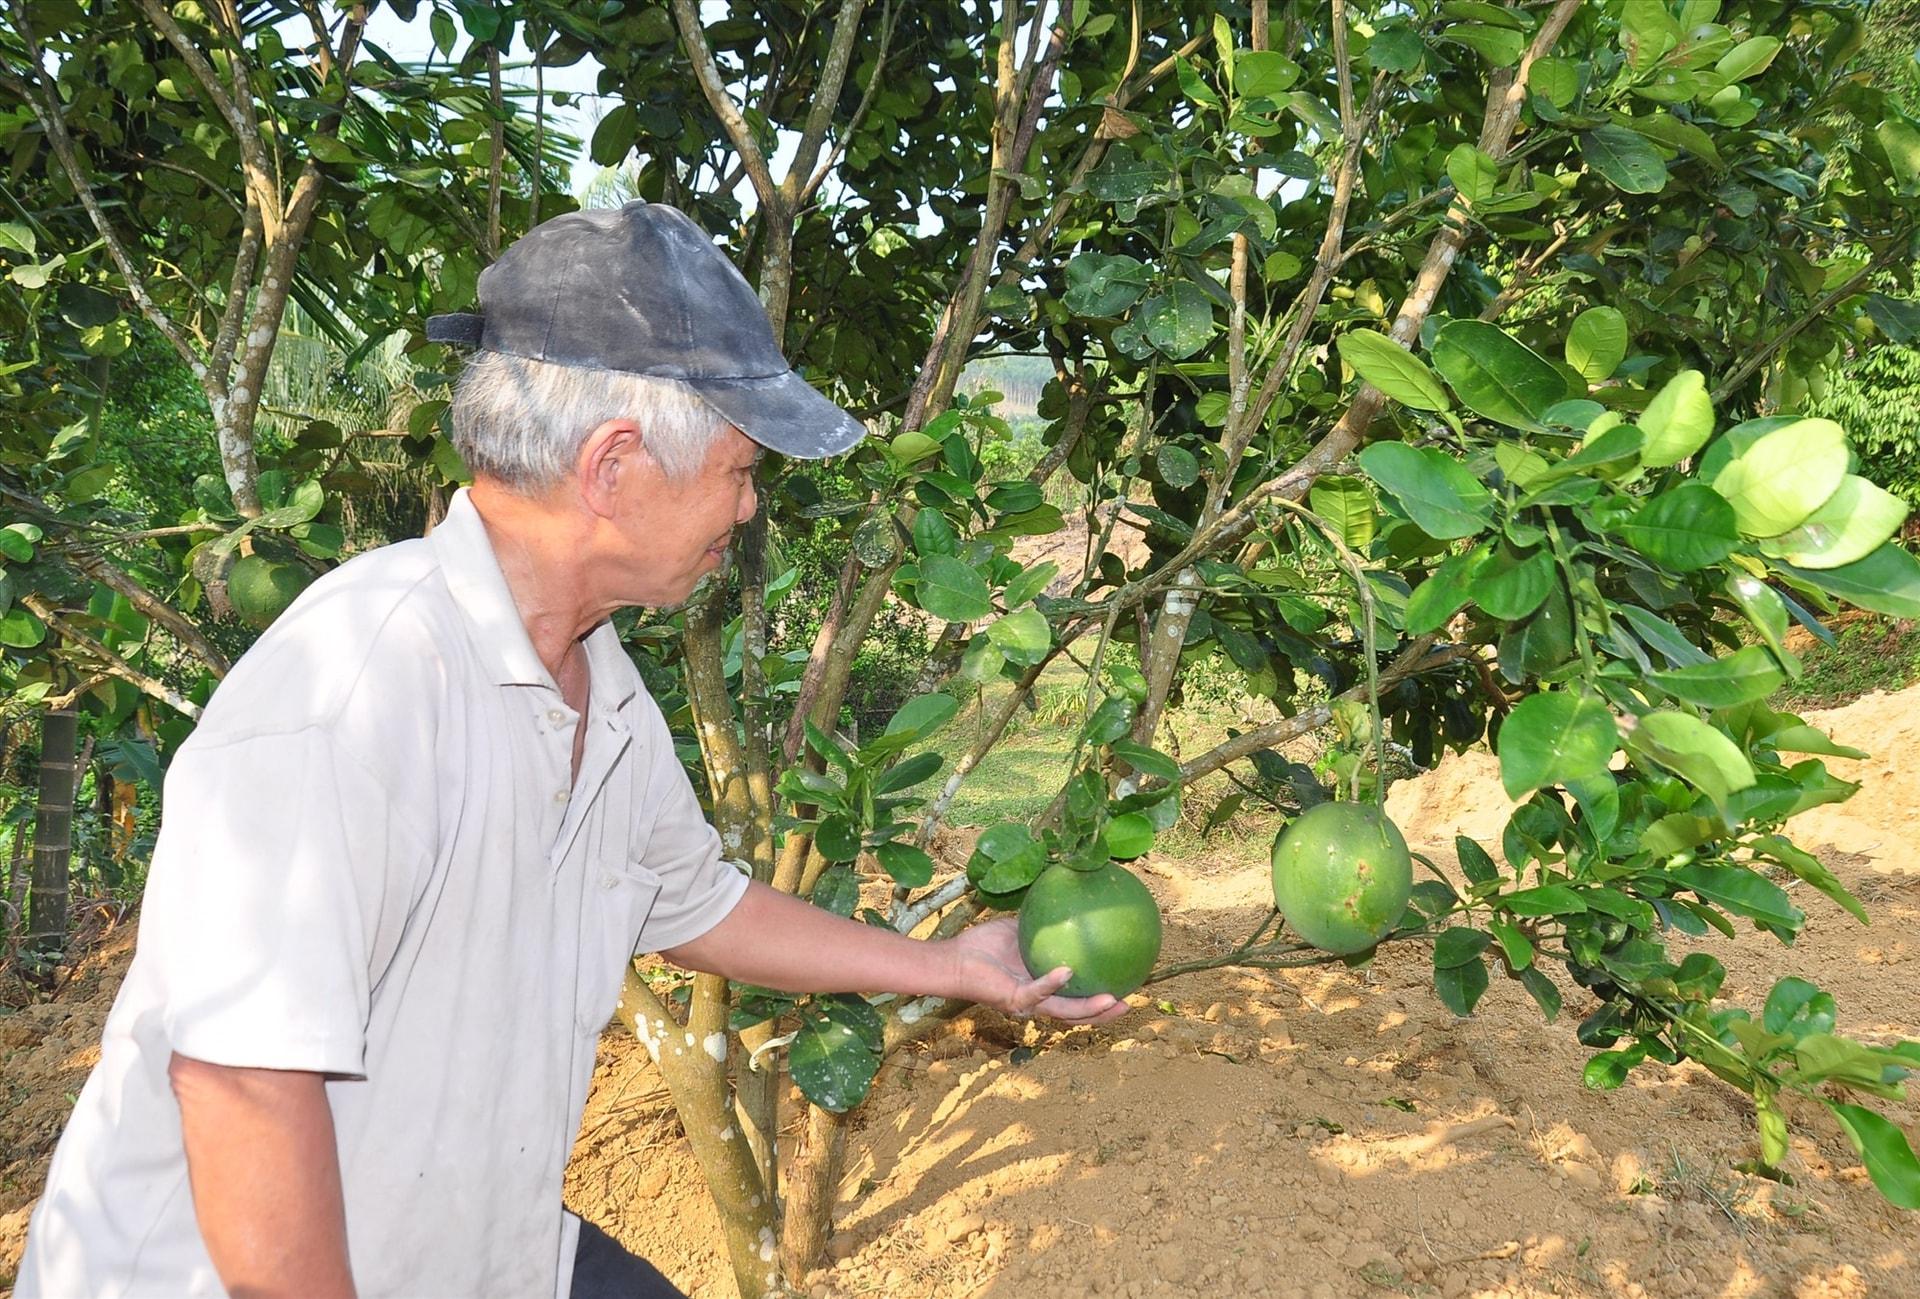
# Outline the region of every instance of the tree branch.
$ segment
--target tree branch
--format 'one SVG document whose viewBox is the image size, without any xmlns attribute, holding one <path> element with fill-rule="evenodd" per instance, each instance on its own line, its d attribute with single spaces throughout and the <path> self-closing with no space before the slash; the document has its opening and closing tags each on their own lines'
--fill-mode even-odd
<svg viewBox="0 0 1920 1299">
<path fill-rule="evenodd" d="M 54 610 L 39 594 L 30 593 L 20 596 L 20 602 L 48 625 L 79 647 L 100 659 L 106 670 L 132 684 L 151 697 L 167 704 L 191 719 L 198 720 L 201 714 L 201 707 L 154 677 L 140 670 L 98 640 L 81 630 Z"/>
<path fill-rule="evenodd" d="M 780 183 L 784 209 L 789 213 L 796 212 L 805 195 L 812 187 L 811 177 L 844 85 L 866 0 L 841 0 L 826 59 L 815 87 L 813 101 L 798 141 L 794 157 Z"/>
<path fill-rule="evenodd" d="M 43 50 L 29 25 L 22 0 L 9 0 L 9 7 L 26 49 L 30 72 L 46 97 L 44 103 L 10 67 L 0 74 L 0 84 L 4 84 L 26 102 L 42 128 L 68 180 L 119 271 L 136 306 L 198 378 L 205 379 L 206 365 L 181 328 L 158 306 L 131 257 L 126 244 L 112 226 L 80 162 L 77 148 L 67 130 L 56 87 L 46 70 Z"/>
<path fill-rule="evenodd" d="M 899 19 L 900 9 L 892 0 L 888 0 L 883 9 L 881 34 L 873 72 L 869 77 L 855 111 L 846 124 L 829 155 L 798 193 L 795 203 L 796 212 L 808 202 L 841 159 L 868 112 L 884 72 L 893 36 Z"/>
<path fill-rule="evenodd" d="M 725 130 L 751 181 L 761 206 L 765 208 L 779 202 L 779 189 L 772 178 L 766 159 L 740 109 L 730 98 L 705 38 L 695 0 L 670 0 L 673 15 L 703 94 Z"/>
</svg>

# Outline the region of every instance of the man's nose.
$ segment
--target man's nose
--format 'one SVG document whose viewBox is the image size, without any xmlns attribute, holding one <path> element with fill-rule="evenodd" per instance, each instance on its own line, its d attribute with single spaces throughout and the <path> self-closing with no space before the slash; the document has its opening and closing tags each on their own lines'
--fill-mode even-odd
<svg viewBox="0 0 1920 1299">
<path fill-rule="evenodd" d="M 757 495 L 753 480 L 749 478 L 740 499 L 740 506 L 736 519 L 736 523 L 745 523 L 753 517 L 757 509 Z"/>
</svg>

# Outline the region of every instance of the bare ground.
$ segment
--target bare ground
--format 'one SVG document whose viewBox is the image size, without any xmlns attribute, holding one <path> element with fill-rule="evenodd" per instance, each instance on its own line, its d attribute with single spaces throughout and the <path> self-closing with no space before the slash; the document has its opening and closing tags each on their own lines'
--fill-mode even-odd
<svg viewBox="0 0 1920 1299">
<path fill-rule="evenodd" d="M 1518 986 L 1498 981 L 1473 1019 L 1457 1020 L 1432 995 L 1424 947 L 1386 951 L 1369 971 L 1207 972 L 1155 986 L 1114 1026 L 1054 1032 L 978 1012 L 885 1069 L 850 1137 L 828 1266 L 804 1279 L 815 1295 L 923 1299 L 957 1296 L 1595 1296 L 1829 1299 L 1920 1294 L 1920 1220 L 1884 1205 L 1842 1137 L 1815 1107 L 1801 1107 L 1785 1186 L 1734 1172 L 1758 1147 L 1745 1099 L 1693 1066 L 1643 1069 L 1616 1093 L 1585 1091 L 1572 1024 L 1592 1004 L 1570 985 L 1562 1021 L 1549 1026 Z M 1920 1035 L 1920 874 L 1909 851 L 1920 806 L 1920 689 L 1867 699 L 1812 719 L 1877 757 L 1831 765 L 1864 788 L 1852 803 L 1803 815 L 1794 832 L 1866 900 L 1875 924 L 1865 929 L 1807 888 L 1795 892 L 1811 923 L 1793 950 L 1755 932 L 1711 945 L 1733 973 L 1724 995 L 1754 1006 L 1778 975 L 1797 972 L 1835 993 L 1845 1031 L 1867 1039 Z M 731 1295 L 711 1206 L 644 1051 L 610 1032 L 567 1183 L 568 1203 L 649 1256 L 694 1296 Z M 86 960 L 59 998 L 0 1015 L 8 1099 L 0 1121 L 0 1273 L 7 1275 L 59 1124 L 84 1075 L 130 945 L 125 928 Z M 1264 870 L 1228 865 L 1220 858 L 1145 861 L 1142 872 L 1167 911 L 1169 958 L 1226 950 L 1243 938 L 1267 906 Z M 1448 863 L 1456 830 L 1496 842 L 1507 808 L 1490 758 L 1472 754 L 1395 788 L 1389 809 L 1415 846 Z M 1910 1133 L 1920 1133 L 1920 1100 L 1891 1109 Z"/>
</svg>

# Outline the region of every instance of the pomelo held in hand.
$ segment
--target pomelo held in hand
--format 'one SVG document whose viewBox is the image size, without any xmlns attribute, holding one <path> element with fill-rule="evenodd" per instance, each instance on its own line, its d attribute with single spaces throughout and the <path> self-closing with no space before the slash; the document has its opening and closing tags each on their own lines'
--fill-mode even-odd
<svg viewBox="0 0 1920 1299">
<path fill-rule="evenodd" d="M 1162 925 L 1158 907 L 1145 885 L 1127 869 L 1110 862 L 1092 871 L 1061 864 L 1050 865 L 1031 885 L 1018 913 L 1019 950 L 1028 969 L 1038 976 L 1065 964 L 1074 973 L 1060 995 L 1082 997 L 1105 993 L 1122 998 L 1142 985 L 1158 956 L 1162 941 Z"/>
<path fill-rule="evenodd" d="M 1405 840 L 1391 820 L 1371 804 L 1332 802 L 1313 807 L 1285 827 L 1274 842 L 1271 859 L 1275 905 L 1305 942 L 1336 955 L 1350 955 L 1372 947 L 1399 923 L 1407 907 L 1412 884 L 1411 860 Z"/>
</svg>

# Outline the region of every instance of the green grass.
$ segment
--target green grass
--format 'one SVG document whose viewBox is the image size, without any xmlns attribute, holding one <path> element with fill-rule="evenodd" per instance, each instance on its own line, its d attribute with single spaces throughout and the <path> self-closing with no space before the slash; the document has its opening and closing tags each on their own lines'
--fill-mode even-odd
<svg viewBox="0 0 1920 1299">
<path fill-rule="evenodd" d="M 1839 706 L 1875 691 L 1897 691 L 1920 680 L 1920 623 L 1879 617 L 1866 617 L 1844 623 L 1836 632 L 1837 643 L 1830 645 L 1817 641 L 1800 653 L 1806 669 L 1801 679 L 1779 692 L 1772 701 L 1776 706 L 1797 709 Z"/>
</svg>

